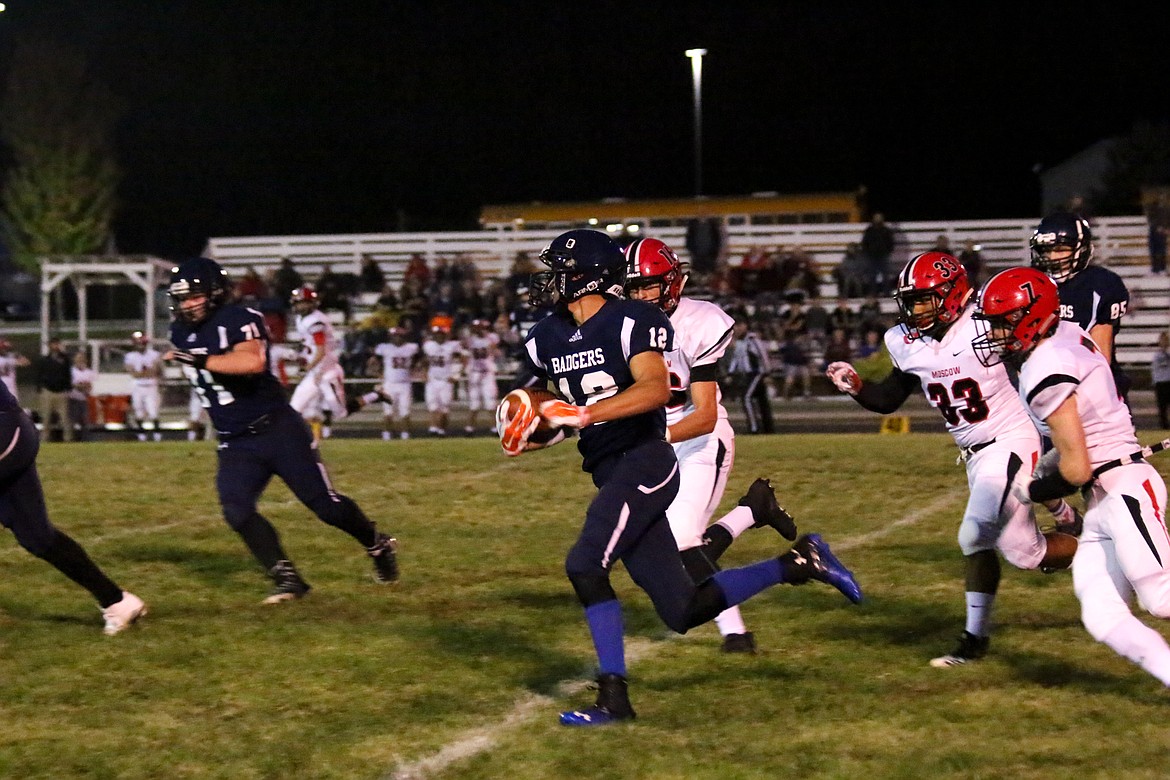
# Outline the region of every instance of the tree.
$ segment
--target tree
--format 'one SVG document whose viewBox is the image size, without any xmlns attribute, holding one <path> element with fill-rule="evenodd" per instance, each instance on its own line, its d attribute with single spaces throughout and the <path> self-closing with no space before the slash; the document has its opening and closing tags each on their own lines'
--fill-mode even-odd
<svg viewBox="0 0 1170 780">
<path fill-rule="evenodd" d="M 0 135 L 13 161 L 0 194 L 0 228 L 15 263 L 31 272 L 38 269 L 38 256 L 49 254 L 82 254 L 100 251 L 108 241 L 115 204 L 115 191 L 121 175 L 113 152 L 113 130 L 121 108 L 109 89 L 89 76 L 84 57 L 58 43 L 38 42 L 19 45 L 15 51 L 0 108 Z"/>
<path fill-rule="evenodd" d="M 1110 155 L 1110 165 L 1102 177 L 1102 188 L 1093 194 L 1094 212 L 1102 216 L 1113 215 L 1128 215 L 1140 212 L 1141 192 L 1144 187 L 1170 185 L 1170 123 L 1138 123 L 1128 135 L 1119 138 Z"/>
</svg>

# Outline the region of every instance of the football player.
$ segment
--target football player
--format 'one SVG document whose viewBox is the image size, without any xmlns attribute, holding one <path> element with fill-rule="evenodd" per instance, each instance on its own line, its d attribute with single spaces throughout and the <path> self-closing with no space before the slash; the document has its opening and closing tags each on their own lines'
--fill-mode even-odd
<svg viewBox="0 0 1170 780">
<path fill-rule="evenodd" d="M 229 302 L 229 282 L 225 271 L 213 260 L 200 257 L 186 260 L 172 269 L 168 290 L 175 319 L 171 326 L 172 349 L 163 357 L 180 363 L 186 376 L 199 394 L 219 437 L 216 484 L 225 520 L 241 538 L 275 584 L 264 603 L 273 604 L 303 597 L 310 589 L 284 551 L 274 526 L 256 510 L 258 499 L 270 479 L 277 475 L 320 520 L 347 533 L 364 546 L 373 563 L 376 581 L 385 583 L 397 581 L 396 540 L 376 528 L 354 501 L 334 490 L 305 421 L 285 399 L 284 389 L 269 369 L 267 353 L 268 334 L 261 313 Z"/>
<path fill-rule="evenodd" d="M 21 354 L 15 351 L 11 342 L 6 338 L 0 337 L 0 380 L 8 389 L 13 398 L 18 398 L 16 371 L 18 367 L 26 367 L 31 365 L 31 361 Z"/>
<path fill-rule="evenodd" d="M 714 618 L 723 611 L 780 582 L 799 584 L 815 579 L 832 584 L 852 601 L 861 599 L 860 587 L 819 536 L 804 536 L 784 555 L 741 568 L 716 572 L 697 586 L 684 568 L 665 513 L 679 490 L 679 468 L 673 449 L 666 441 L 665 405 L 672 397 L 664 354 L 673 350 L 674 331 L 665 313 L 649 303 L 622 299 L 626 264 L 621 248 L 603 232 L 574 229 L 555 238 L 540 256 L 550 271 L 534 275 L 531 288 L 541 303 L 557 304 L 557 311 L 534 325 L 524 345 L 528 367 L 539 381 L 551 383 L 565 400 L 545 401 L 538 410 L 525 407 L 501 422 L 501 443 L 507 455 L 515 455 L 544 446 L 527 440 L 542 417 L 553 425 L 579 429 L 583 467 L 599 490 L 586 512 L 583 527 L 565 562 L 566 573 L 583 607 L 599 662 L 599 693 L 595 705 L 561 714 L 560 723 L 569 726 L 601 725 L 635 716 L 628 697 L 621 608 L 609 578 L 612 566 L 620 559 L 636 584 L 648 593 L 665 625 L 680 633 Z"/>
<path fill-rule="evenodd" d="M 1042 219 L 1030 239 L 1032 266 L 1048 275 L 1056 284 L 1060 294 L 1060 318 L 1074 322 L 1087 331 L 1110 364 L 1117 387 L 1123 398 L 1127 397 L 1131 381 L 1119 364 L 1115 352 L 1115 341 L 1129 302 L 1129 293 L 1120 276 L 1110 269 L 1090 264 L 1093 252 L 1091 227 L 1086 220 L 1070 212 L 1058 212 Z"/>
<path fill-rule="evenodd" d="M 470 332 L 466 339 L 467 371 L 467 382 L 469 417 L 465 430 L 468 435 L 474 434 L 479 411 L 486 411 L 491 418 L 499 399 L 497 376 L 497 360 L 500 354 L 499 345 L 499 336 L 491 329 L 491 323 L 484 319 L 474 319 L 470 325 Z M 494 423 L 491 432 L 496 433 Z"/>
<path fill-rule="evenodd" d="M 150 338 L 140 331 L 135 331 L 131 338 L 132 350 L 124 356 L 124 366 L 132 378 L 131 395 L 131 404 L 139 441 L 147 441 L 149 431 L 153 431 L 153 441 L 161 441 L 161 432 L 159 428 L 158 419 L 161 399 L 159 385 L 162 367 L 161 354 L 151 346 Z"/>
<path fill-rule="evenodd" d="M 1092 636 L 1170 687 L 1170 648 L 1164 638 L 1132 614 L 1129 604 L 1136 591 L 1138 602 L 1155 617 L 1170 618 L 1170 541 L 1165 530 L 1166 486 L 1158 471 L 1146 461 L 1127 409 L 1116 388 L 1109 363 L 1096 340 L 1078 324 L 1061 320 L 1058 286 L 1035 268 L 1012 268 L 992 276 L 979 295 L 975 351 L 986 364 L 1006 362 L 1019 370 L 1019 396 L 1043 433 L 1051 437 L 1055 448 L 1018 490 L 1024 500 L 1045 501 L 1081 491 L 1086 498 L 1084 529 L 1072 564 L 1074 589 L 1080 602 L 1082 622 Z"/>
<path fill-rule="evenodd" d="M 410 416 L 413 400 L 412 374 L 419 357 L 419 344 L 407 340 L 407 331 L 402 327 L 391 327 L 388 332 L 390 341 L 376 345 L 374 352 L 382 360 L 382 392 L 387 400 L 383 403 L 384 423 L 383 439 L 388 440 L 395 435 L 404 440 L 409 438 Z"/>
<path fill-rule="evenodd" d="M 34 556 L 46 561 L 94 596 L 103 612 L 105 635 L 113 635 L 121 632 L 147 613 L 147 605 L 137 596 L 120 588 L 91 560 L 83 548 L 67 534 L 54 526 L 49 519 L 36 463 L 40 437 L 36 426 L 4 384 L 0 382 L 0 437 L 6 448 L 0 460 L 0 523 L 11 531 L 20 545 Z"/>
<path fill-rule="evenodd" d="M 436 436 L 445 436 L 447 432 L 448 418 L 454 393 L 454 385 L 458 382 L 465 355 L 462 345 L 458 341 L 450 339 L 450 327 L 445 324 L 435 324 L 430 329 L 430 338 L 422 344 L 422 362 L 426 369 L 425 400 L 430 417 L 428 432 Z"/>
<path fill-rule="evenodd" d="M 951 255 L 933 251 L 914 256 L 894 281 L 901 322 L 885 332 L 884 340 L 895 368 L 883 381 L 863 383 L 849 362 L 833 362 L 826 372 L 838 389 L 851 395 L 862 407 L 885 415 L 896 411 L 914 392 L 923 392 L 930 404 L 940 411 L 966 465 L 970 495 L 959 529 L 958 541 L 965 558 L 966 626 L 954 651 L 930 660 L 933 667 L 957 666 L 985 656 L 989 645 L 992 609 L 1001 577 L 997 549 L 1010 564 L 1023 569 L 1060 569 L 1068 566 L 1075 551 L 1079 519 L 1072 507 L 1062 501 L 1052 503 L 1058 530 L 1045 534 L 1038 528 L 1031 506 L 1015 497 L 1011 489 L 1023 482 L 1040 456 L 1041 438 L 1014 389 L 1011 378 L 1002 364 L 987 368 L 977 359 L 971 343 L 976 337 L 973 294 L 964 267 Z"/>
<path fill-rule="evenodd" d="M 721 501 L 734 460 L 735 435 L 722 402 L 716 367 L 733 338 L 733 319 L 714 303 L 681 296 L 687 277 L 675 252 L 661 240 L 641 237 L 626 247 L 627 269 L 625 292 L 629 298 L 651 302 L 665 313 L 674 329 L 675 348 L 665 354 L 672 395 L 666 406 L 667 425 L 666 438 L 672 445 L 679 463 L 680 489 L 666 513 L 685 566 L 697 585 L 717 571 L 715 563 L 732 541 L 748 528 L 771 525 L 789 540 L 796 539 L 796 528 L 791 518 L 778 505 L 768 480 L 757 479 L 735 509 L 709 528 L 708 524 Z M 755 653 L 754 635 L 747 630 L 737 605 L 715 617 L 725 652 Z"/>
</svg>

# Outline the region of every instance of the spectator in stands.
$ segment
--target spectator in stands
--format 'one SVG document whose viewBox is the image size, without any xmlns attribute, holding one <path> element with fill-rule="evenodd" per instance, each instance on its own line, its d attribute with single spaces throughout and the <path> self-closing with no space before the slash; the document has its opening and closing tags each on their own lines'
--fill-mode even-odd
<svg viewBox="0 0 1170 780">
<path fill-rule="evenodd" d="M 704 280 L 715 272 L 724 243 L 724 229 L 722 221 L 715 217 L 700 213 L 690 220 L 687 225 L 685 242 L 686 248 L 690 256 L 690 272 L 695 278 Z"/>
<path fill-rule="evenodd" d="M 1154 389 L 1160 429 L 1170 429 L 1170 416 L 1168 412 L 1170 408 L 1170 333 L 1164 332 L 1160 336 L 1158 342 L 1158 349 L 1153 356 L 1151 364 L 1151 378 Z"/>
<path fill-rule="evenodd" d="M 886 222 L 882 212 L 874 212 L 871 222 L 864 231 L 861 240 L 861 250 L 868 267 L 869 291 L 879 295 L 892 291 L 892 275 L 890 267 L 890 261 L 895 245 L 895 237 L 893 231 Z"/>
<path fill-rule="evenodd" d="M 780 313 L 778 323 L 780 331 L 779 336 L 780 340 L 786 340 L 807 335 L 807 317 L 804 305 L 804 293 L 796 292 L 786 297 L 787 305 Z"/>
<path fill-rule="evenodd" d="M 1166 274 L 1167 242 L 1170 237 L 1170 195 L 1163 191 L 1155 191 L 1145 199 L 1145 211 L 1148 224 L 1148 246 L 1151 274 L 1162 275 Z"/>
<path fill-rule="evenodd" d="M 830 338 L 824 349 L 820 368 L 823 372 L 830 363 L 841 361 L 848 362 L 852 361 L 854 357 L 854 352 L 848 331 L 839 327 L 833 330 Z"/>
<path fill-rule="evenodd" d="M 861 343 L 858 347 L 856 357 L 860 359 L 867 358 L 879 352 L 883 346 L 882 339 L 885 328 L 865 328 Z"/>
<path fill-rule="evenodd" d="M 809 349 L 815 351 L 819 351 L 823 349 L 830 331 L 829 324 L 829 313 L 820 298 L 813 298 L 805 312 L 806 330 L 809 340 Z"/>
<path fill-rule="evenodd" d="M 431 279 L 431 271 L 424 256 L 420 253 L 413 253 L 410 258 L 404 271 L 403 282 L 417 281 L 421 286 L 421 289 L 425 290 L 430 287 Z"/>
<path fill-rule="evenodd" d="M 442 284 L 447 284 L 454 285 L 456 274 L 448 259 L 444 256 L 440 255 L 435 258 L 434 263 L 431 269 L 431 279 L 428 291 L 432 298 L 436 297 Z"/>
<path fill-rule="evenodd" d="M 416 323 L 416 327 L 421 328 L 427 319 L 430 311 L 430 299 L 421 281 L 417 278 L 407 278 L 402 285 L 400 299 L 403 316 L 411 318 Z"/>
<path fill-rule="evenodd" d="M 981 246 L 975 243 L 974 239 L 967 238 L 964 243 L 964 247 L 957 257 L 960 263 L 965 269 L 972 288 L 977 291 L 980 287 L 983 262 L 981 251 Z"/>
<path fill-rule="evenodd" d="M 252 265 L 249 265 L 235 286 L 235 290 L 240 302 L 253 306 L 257 306 L 269 296 L 268 287 L 264 280 Z"/>
<path fill-rule="evenodd" d="M 935 251 L 954 256 L 950 246 L 949 237 L 945 234 L 938 234 L 930 251 Z"/>
<path fill-rule="evenodd" d="M 487 309 L 484 297 L 479 290 L 475 277 L 463 277 L 456 292 L 455 326 L 458 330 L 465 327 L 477 320 L 487 320 Z"/>
<path fill-rule="evenodd" d="M 92 394 L 93 384 L 97 376 L 97 372 L 89 366 L 89 362 L 84 350 L 79 350 L 73 357 L 71 372 L 72 387 L 69 393 L 68 402 L 68 418 L 78 441 L 84 441 L 88 439 L 89 428 L 91 423 L 89 412 L 89 400 Z"/>
<path fill-rule="evenodd" d="M 833 270 L 833 276 L 838 288 L 838 293 L 841 297 L 850 298 L 861 298 L 871 290 L 869 263 L 862 255 L 860 244 L 853 242 L 848 244 L 841 261 Z"/>
<path fill-rule="evenodd" d="M 786 401 L 791 399 L 794 385 L 797 380 L 801 381 L 802 397 L 807 400 L 811 398 L 811 382 L 810 357 L 808 352 L 806 336 L 789 332 L 781 343 L 779 350 L 781 368 L 784 378 L 783 391 L 783 397 Z"/>
<path fill-rule="evenodd" d="M 518 291 L 523 289 L 526 296 L 529 288 L 531 276 L 537 269 L 527 252 L 518 252 L 515 256 L 508 274 L 505 280 L 505 290 L 507 297 L 506 310 L 511 311 L 517 304 Z"/>
<path fill-rule="evenodd" d="M 461 288 L 465 282 L 470 282 L 478 288 L 481 282 L 481 274 L 471 254 L 467 253 L 460 253 L 455 258 L 452 268 L 452 280 L 457 289 Z"/>
<path fill-rule="evenodd" d="M 783 265 L 780 269 L 781 283 L 779 288 L 786 293 L 796 290 L 802 291 L 808 299 L 818 298 L 820 294 L 820 278 L 813 259 L 801 246 L 797 245 L 783 258 Z"/>
<path fill-rule="evenodd" d="M 327 263 L 322 266 L 322 271 L 317 281 L 316 288 L 322 311 L 340 311 L 343 315 L 344 322 L 348 324 L 352 312 L 351 303 L 344 278 L 332 270 L 332 265 Z"/>
<path fill-rule="evenodd" d="M 864 331 L 870 329 L 884 331 L 883 323 L 884 319 L 876 294 L 870 294 L 859 308 L 858 312 L 859 322 L 859 327 Z"/>
<path fill-rule="evenodd" d="M 40 415 L 45 441 L 51 440 L 50 433 L 55 421 L 62 431 L 62 438 L 66 441 L 74 441 L 75 431 L 69 421 L 68 410 L 68 398 L 72 388 L 72 360 L 65 352 L 60 339 L 55 337 L 49 340 L 47 353 L 39 357 L 34 365 L 40 405 Z"/>
<path fill-rule="evenodd" d="M 843 329 L 849 338 L 859 337 L 859 315 L 850 308 L 847 298 L 842 295 L 838 298 L 835 308 L 828 314 L 828 325 L 830 330 Z"/>
<path fill-rule="evenodd" d="M 381 293 L 386 285 L 385 276 L 378 263 L 371 254 L 362 254 L 361 259 L 359 273 L 360 290 L 365 293 Z"/>
<path fill-rule="evenodd" d="M 291 258 L 286 256 L 282 258 L 278 268 L 274 272 L 271 285 L 273 297 L 281 302 L 281 311 L 287 310 L 288 302 L 292 292 L 304 284 L 304 278 L 295 267 Z"/>
<path fill-rule="evenodd" d="M 772 251 L 762 246 L 752 246 L 745 254 L 738 268 L 732 284 L 734 292 L 747 298 L 754 298 L 761 290 L 761 277 L 769 267 L 773 266 Z"/>
<path fill-rule="evenodd" d="M 432 315 L 441 315 L 447 318 L 450 323 L 454 323 L 458 304 L 453 283 L 444 280 L 436 285 L 435 291 L 430 300 L 429 310 Z"/>
<path fill-rule="evenodd" d="M 393 285 L 387 281 L 380 290 L 381 294 L 374 304 L 375 308 L 379 308 L 397 311 L 400 307 L 400 303 L 398 295 L 395 291 Z"/>
</svg>

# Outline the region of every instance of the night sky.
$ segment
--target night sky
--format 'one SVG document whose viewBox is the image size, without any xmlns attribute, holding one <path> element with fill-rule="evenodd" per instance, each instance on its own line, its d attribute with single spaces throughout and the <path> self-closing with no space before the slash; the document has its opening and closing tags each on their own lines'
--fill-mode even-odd
<svg viewBox="0 0 1170 780">
<path fill-rule="evenodd" d="M 711 195 L 869 188 L 871 205 L 896 220 L 1034 217 L 1040 209 L 1035 165 L 1056 164 L 1101 138 L 1126 133 L 1137 121 L 1170 119 L 1170 7 L 1105 14 L 1076 13 L 1068 3 L 1010 4 L 783 2 L 362 2 L 110 0 L 12 0 L 0 18 L 0 65 L 6 70 L 14 42 L 35 37 L 57 39 L 85 52 L 95 75 L 127 102 L 117 137 L 124 178 L 115 233 L 121 250 L 173 254 L 199 250 L 210 236 L 476 228 L 478 209 L 484 203 L 693 196 L 692 80 L 684 49 L 703 46 L 704 192 Z"/>
</svg>

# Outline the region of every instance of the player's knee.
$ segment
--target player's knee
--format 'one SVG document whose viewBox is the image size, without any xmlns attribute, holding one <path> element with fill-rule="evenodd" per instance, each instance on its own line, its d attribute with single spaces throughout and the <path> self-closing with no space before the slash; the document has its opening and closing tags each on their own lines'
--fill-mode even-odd
<svg viewBox="0 0 1170 780">
<path fill-rule="evenodd" d="M 684 567 L 690 576 L 693 583 L 699 585 L 714 575 L 719 569 L 708 557 L 703 546 L 699 546 L 679 551 Z"/>
<path fill-rule="evenodd" d="M 18 522 L 13 525 L 11 529 L 19 545 L 35 557 L 43 559 L 47 553 L 51 549 L 59 534 L 56 528 L 47 521 L 31 523 Z"/>
<path fill-rule="evenodd" d="M 235 531 L 240 532 L 256 513 L 255 506 L 235 503 L 225 503 L 221 505 L 224 519 L 228 526 Z"/>
<path fill-rule="evenodd" d="M 1138 580 L 1133 583 L 1139 602 L 1143 608 L 1153 616 L 1165 619 L 1170 617 L 1170 576 L 1161 571 L 1155 574 Z"/>
<path fill-rule="evenodd" d="M 589 607 L 599 603 L 616 599 L 616 594 L 613 589 L 607 574 L 603 572 L 583 572 L 567 569 L 566 572 L 579 600 L 584 607 Z"/>
<path fill-rule="evenodd" d="M 707 623 L 729 607 L 728 603 L 722 589 L 712 580 L 709 580 L 697 587 L 684 612 L 679 617 L 676 624 L 663 615 L 664 622 L 673 630 L 681 634 L 694 627 Z"/>
<path fill-rule="evenodd" d="M 957 539 L 961 552 L 966 556 L 985 551 L 995 549 L 998 530 L 989 525 L 983 525 L 970 519 L 964 519 L 959 528 Z"/>
</svg>

